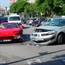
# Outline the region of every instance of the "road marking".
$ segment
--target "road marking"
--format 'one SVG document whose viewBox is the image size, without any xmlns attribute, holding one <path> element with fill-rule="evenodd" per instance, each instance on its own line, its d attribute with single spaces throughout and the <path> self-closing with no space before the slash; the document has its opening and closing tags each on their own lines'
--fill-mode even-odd
<svg viewBox="0 0 65 65">
<path fill-rule="evenodd" d="M 27 63 L 30 65 L 34 65 L 34 63 L 42 63 L 40 59 L 30 59 L 32 60 L 27 60 Z"/>
</svg>

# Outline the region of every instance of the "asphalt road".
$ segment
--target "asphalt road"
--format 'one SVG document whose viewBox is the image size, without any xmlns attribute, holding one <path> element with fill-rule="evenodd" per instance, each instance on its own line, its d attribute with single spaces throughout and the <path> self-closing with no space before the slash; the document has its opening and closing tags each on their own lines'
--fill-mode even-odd
<svg viewBox="0 0 65 65">
<path fill-rule="evenodd" d="M 30 43 L 34 43 L 30 40 L 30 35 L 35 28 L 35 27 L 30 26 L 26 25 L 24 25 L 24 33 L 23 38 L 24 36 L 24 42 L 18 43 L 0 43 L 0 65 L 65 65 L 65 44 L 58 44 L 60 45 L 57 44 L 45 46 L 40 46 L 42 47 L 38 46 L 29 45 Z"/>
</svg>

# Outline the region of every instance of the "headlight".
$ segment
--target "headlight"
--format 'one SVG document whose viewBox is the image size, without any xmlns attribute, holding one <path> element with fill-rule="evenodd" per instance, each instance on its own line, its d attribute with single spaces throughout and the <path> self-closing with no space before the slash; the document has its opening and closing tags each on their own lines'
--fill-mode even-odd
<svg viewBox="0 0 65 65">
<path fill-rule="evenodd" d="M 41 34 L 41 36 L 45 36 L 49 35 L 56 34 L 56 31 L 52 30 L 54 31 L 48 31 L 47 33 L 43 34 Z"/>
<path fill-rule="evenodd" d="M 14 39 L 18 39 L 22 37 L 19 35 L 18 36 L 14 36 Z"/>
<path fill-rule="evenodd" d="M 48 34 L 56 34 L 56 31 L 52 30 L 53 31 L 49 31 Z"/>
</svg>

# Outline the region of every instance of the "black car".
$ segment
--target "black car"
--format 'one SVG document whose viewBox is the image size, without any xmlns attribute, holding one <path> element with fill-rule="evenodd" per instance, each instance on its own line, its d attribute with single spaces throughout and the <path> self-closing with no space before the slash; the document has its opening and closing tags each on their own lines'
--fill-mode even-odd
<svg viewBox="0 0 65 65">
<path fill-rule="evenodd" d="M 25 24 L 26 24 L 27 20 L 29 20 L 29 18 L 25 17 L 22 19 L 22 23 Z"/>
<path fill-rule="evenodd" d="M 8 17 L 0 17 L 0 21 L 3 22 L 8 22 Z"/>
<path fill-rule="evenodd" d="M 37 18 L 36 20 L 32 22 L 32 26 L 36 26 L 36 27 L 41 25 L 41 22 L 45 20 L 45 18 Z"/>
</svg>

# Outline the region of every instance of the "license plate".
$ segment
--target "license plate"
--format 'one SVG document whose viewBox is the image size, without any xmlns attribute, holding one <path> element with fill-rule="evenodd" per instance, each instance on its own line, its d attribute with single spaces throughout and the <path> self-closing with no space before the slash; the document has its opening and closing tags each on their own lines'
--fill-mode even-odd
<svg viewBox="0 0 65 65">
<path fill-rule="evenodd" d="M 45 40 L 43 39 L 38 38 L 40 39 L 38 39 L 34 38 L 31 40 L 38 41 Z"/>
<path fill-rule="evenodd" d="M 12 40 L 3 40 L 3 42 L 7 42 Z"/>
</svg>

